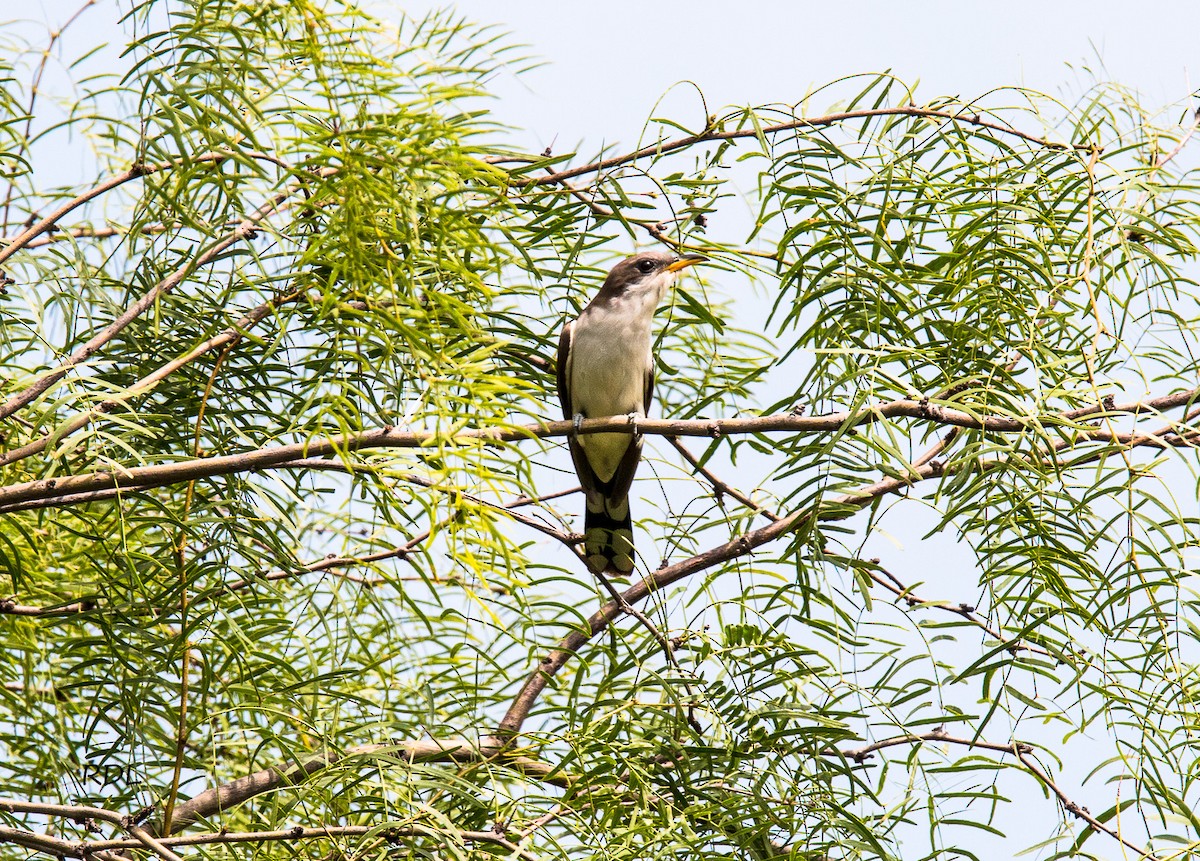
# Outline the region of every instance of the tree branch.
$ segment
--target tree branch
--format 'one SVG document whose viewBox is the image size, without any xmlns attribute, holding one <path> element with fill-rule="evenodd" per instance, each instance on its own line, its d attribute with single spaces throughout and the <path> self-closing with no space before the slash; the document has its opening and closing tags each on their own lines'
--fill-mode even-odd
<svg viewBox="0 0 1200 861">
<path fill-rule="evenodd" d="M 510 184 L 520 187 L 555 184 L 587 174 L 605 171 L 645 158 L 659 156 L 701 143 L 768 136 L 804 128 L 816 128 L 855 120 L 875 117 L 902 116 L 935 119 L 975 126 L 1015 137 L 1045 148 L 1089 152 L 1096 149 L 1092 144 L 1068 144 L 1051 141 L 1002 124 L 982 119 L 979 113 L 967 113 L 910 106 L 870 109 L 833 113 L 821 116 L 797 119 L 773 125 L 724 131 L 720 123 L 711 125 L 702 132 L 673 140 L 649 145 L 630 153 L 601 160 L 582 166 L 531 178 L 516 176 L 510 178 Z"/>
<path fill-rule="evenodd" d="M 508 427 L 459 430 L 450 435 L 426 431 L 399 431 L 391 427 L 235 454 L 32 481 L 0 487 L 0 513 L 64 504 L 64 500 L 85 501 L 96 498 L 87 494 L 158 487 L 203 478 L 278 467 L 290 461 L 328 457 L 337 453 L 378 448 L 420 448 L 439 441 L 509 442 L 526 439 L 560 437 L 576 431 L 572 422 L 566 420 Z M 773 432 L 826 433 L 896 417 L 909 417 L 931 423 L 979 429 L 991 432 L 1020 432 L 1037 427 L 1060 426 L 1073 432 L 1073 439 L 1057 443 L 1056 451 L 1090 441 L 1117 443 L 1124 446 L 1195 447 L 1188 437 L 1141 433 L 1119 433 L 1077 423 L 1078 418 L 1121 413 L 1153 413 L 1193 402 L 1200 393 L 1198 388 L 1143 401 L 1098 406 L 1028 418 L 976 415 L 932 404 L 925 400 L 900 399 L 851 413 L 844 412 L 812 417 L 789 414 L 726 420 L 671 420 L 639 419 L 635 427 L 625 416 L 584 420 L 578 433 L 638 433 L 668 436 L 719 436 Z M 932 460 L 915 468 L 914 475 L 932 465 L 942 469 Z"/>
<path fill-rule="evenodd" d="M 235 157 L 266 161 L 290 169 L 286 164 L 276 157 L 264 152 L 238 150 L 225 152 L 210 152 L 153 165 L 135 164 L 125 171 L 103 180 L 92 188 L 65 202 L 50 215 L 36 222 L 14 237 L 0 251 L 0 265 L 18 251 L 28 246 L 31 240 L 50 230 L 67 214 L 94 199 L 132 180 L 163 171 L 181 167 L 209 163 L 217 164 L 229 158 Z"/>
<path fill-rule="evenodd" d="M 181 858 L 138 824 L 133 817 L 98 807 L 46 804 L 9 799 L 0 799 L 0 811 L 15 813 L 27 813 L 61 817 L 80 822 L 91 820 L 98 820 L 114 824 L 134 837 L 141 846 L 150 850 L 165 861 L 182 861 Z"/>
<path fill-rule="evenodd" d="M 265 792 L 297 782 L 334 764 L 359 756 L 393 755 L 411 763 L 436 762 L 471 763 L 493 762 L 533 779 L 568 789 L 576 779 L 551 765 L 531 758 L 512 754 L 509 748 L 492 739 L 482 739 L 476 742 L 460 738 L 442 739 L 386 744 L 369 744 L 349 749 L 343 753 L 324 752 L 286 769 L 271 767 L 206 790 L 193 798 L 176 806 L 172 823 L 172 832 L 179 831 L 201 819 L 209 818 Z"/>
<path fill-rule="evenodd" d="M 451 836 L 465 843 L 483 843 L 497 846 L 526 861 L 537 861 L 537 856 L 525 850 L 502 834 L 494 831 L 449 830 L 411 825 L 390 827 L 321 825 L 313 827 L 296 826 L 291 828 L 268 831 L 234 832 L 222 831 L 163 838 L 158 841 L 162 847 L 245 844 L 368 836 L 373 834 L 383 841 L 393 841 L 399 838 L 427 837 L 436 838 Z M 105 853 L 141 848 L 143 844 L 136 840 L 89 840 L 71 841 L 22 829 L 0 826 L 0 843 L 6 842 L 55 856 L 87 859 Z"/>
</svg>

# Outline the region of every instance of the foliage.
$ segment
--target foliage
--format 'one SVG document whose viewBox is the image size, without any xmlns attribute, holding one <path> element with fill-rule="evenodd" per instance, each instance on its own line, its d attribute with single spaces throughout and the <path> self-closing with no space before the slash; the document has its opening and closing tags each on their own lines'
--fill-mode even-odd
<svg viewBox="0 0 1200 861">
<path fill-rule="evenodd" d="M 4 242 L 0 249 L 0 562 L 13 597 L 3 601 L 0 841 L 5 857 L 133 853 L 286 856 L 964 858 L 1039 846 L 1042 857 L 1182 857 L 1198 845 L 1196 616 L 1197 254 L 1200 190 L 1188 162 L 1192 117 L 1150 112 L 1116 86 L 1097 87 L 1073 106 L 1018 89 L 975 103 L 924 101 L 886 74 L 836 82 L 792 108 L 735 109 L 692 131 L 664 121 L 656 145 L 606 158 L 512 152 L 483 86 L 495 69 L 524 63 L 505 38 L 446 15 L 389 25 L 343 2 L 143 1 L 124 16 L 125 51 L 77 57 L 62 73 L 12 24 L 0 59 Z M 681 287 L 659 317 L 659 401 L 636 499 L 641 570 L 613 601 L 574 555 L 575 495 L 553 388 L 554 340 L 611 263 L 640 243 L 705 252 L 713 265 Z M 730 216 L 737 176 L 757 215 L 745 232 Z M 103 13 L 87 4 L 50 45 Z"/>
</svg>

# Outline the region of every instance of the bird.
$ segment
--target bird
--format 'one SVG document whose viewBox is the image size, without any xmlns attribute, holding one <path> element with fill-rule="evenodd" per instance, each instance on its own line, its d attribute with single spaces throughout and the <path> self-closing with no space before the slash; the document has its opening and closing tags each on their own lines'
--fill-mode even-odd
<svg viewBox="0 0 1200 861">
<path fill-rule="evenodd" d="M 652 317 L 681 270 L 708 259 L 700 255 L 649 251 L 626 258 L 611 269 L 598 292 L 577 318 L 564 326 L 559 339 L 556 370 L 558 394 L 565 419 L 573 421 L 575 432 L 567 436 L 571 457 L 585 496 L 583 559 L 590 570 L 597 574 L 629 575 L 635 564 L 632 524 L 628 496 L 641 457 L 642 437 L 636 430 L 636 421 L 647 416 L 654 389 L 655 363 L 652 348 Z M 583 419 L 627 415 L 635 426 L 634 433 L 578 434 Z"/>
</svg>

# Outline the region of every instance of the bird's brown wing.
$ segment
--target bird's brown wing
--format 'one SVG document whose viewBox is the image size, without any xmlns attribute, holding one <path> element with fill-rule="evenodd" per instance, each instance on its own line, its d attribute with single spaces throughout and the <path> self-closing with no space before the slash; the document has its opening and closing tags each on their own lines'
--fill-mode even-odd
<svg viewBox="0 0 1200 861">
<path fill-rule="evenodd" d="M 652 354 L 646 372 L 644 386 L 644 414 L 649 417 L 650 408 L 653 398 L 655 382 L 655 361 Z"/>
<path fill-rule="evenodd" d="M 564 418 L 569 421 L 575 418 L 572 409 L 568 378 L 569 373 L 568 358 L 572 341 L 574 322 L 568 322 L 564 326 L 560 335 L 556 363 L 557 387 Z M 568 445 L 571 457 L 582 486 L 587 493 L 594 494 L 598 489 L 598 480 L 594 474 L 582 448 L 573 434 L 568 434 Z"/>
<path fill-rule="evenodd" d="M 564 326 L 560 335 L 556 363 L 557 383 L 558 395 L 565 419 L 569 420 L 573 419 L 571 407 L 568 380 L 568 357 L 570 349 L 574 324 L 568 321 Z"/>
</svg>

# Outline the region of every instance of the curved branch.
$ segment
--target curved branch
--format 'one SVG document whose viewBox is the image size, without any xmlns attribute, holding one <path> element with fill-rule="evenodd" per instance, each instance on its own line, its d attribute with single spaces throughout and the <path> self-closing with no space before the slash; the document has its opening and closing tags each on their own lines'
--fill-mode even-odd
<svg viewBox="0 0 1200 861">
<path fill-rule="evenodd" d="M 648 157 L 658 156 L 701 143 L 768 136 L 804 128 L 816 128 L 859 119 L 893 116 L 903 116 L 944 120 L 949 122 L 962 123 L 1012 136 L 1045 148 L 1086 152 L 1098 151 L 1092 144 L 1069 144 L 1053 141 L 998 123 L 982 119 L 979 113 L 968 113 L 910 106 L 856 110 L 798 119 L 774 125 L 725 131 L 718 126 L 711 126 L 702 132 L 673 140 L 649 145 L 630 153 L 601 160 L 582 166 L 531 178 L 511 177 L 509 183 L 521 187 L 555 184 L 586 174 L 604 171 Z"/>
<path fill-rule="evenodd" d="M 639 603 L 651 594 L 712 566 L 749 554 L 755 549 L 797 529 L 814 519 L 816 512 L 799 508 L 759 529 L 749 532 L 676 564 L 661 568 L 631 586 L 621 594 L 621 601 L 613 600 L 600 607 L 588 620 L 586 629 L 578 629 L 566 635 L 529 676 L 510 705 L 497 730 L 498 739 L 508 742 L 515 737 L 549 681 L 583 645 L 623 614 L 623 605 Z M 931 464 L 916 470 L 908 479 L 886 478 L 851 493 L 840 496 L 830 505 L 837 513 L 825 516 L 838 519 L 846 517 L 845 508 L 860 509 L 876 498 L 907 488 L 916 482 L 942 473 L 940 466 Z"/>
<path fill-rule="evenodd" d="M 622 614 L 622 606 L 639 603 L 652 593 L 715 565 L 749 554 L 755 549 L 814 521 L 843 519 L 880 497 L 905 490 L 922 481 L 947 474 L 947 468 L 935 458 L 919 465 L 912 465 L 903 478 L 887 477 L 838 497 L 816 510 L 797 509 L 759 529 L 751 531 L 678 563 L 658 569 L 623 592 L 620 601 L 613 600 L 600 607 L 588 620 L 586 629 L 578 629 L 565 636 L 530 675 L 510 705 L 497 730 L 498 737 L 507 741 L 515 737 L 550 679 L 575 652 Z M 1164 439 L 1158 434 L 1118 434 L 1089 427 L 1074 440 L 1057 443 L 1054 447 L 1057 452 L 1082 442 L 1104 440 L 1118 442 L 1127 447 L 1148 446 L 1163 448 L 1175 445 L 1197 447 L 1189 441 Z M 1063 418 L 1113 412 L 1135 413 L 1191 403 L 1200 391 L 1196 389 L 1149 401 L 1120 405 L 1106 403 L 1098 408 L 1089 407 L 1059 414 Z M 1004 464 L 1000 459 L 976 463 L 974 467 L 982 471 Z M 907 415 L 911 401 L 893 403 L 878 409 L 885 411 L 892 406 Z M 1003 419 L 999 424 L 1015 420 Z"/>
<path fill-rule="evenodd" d="M 930 601 L 917 597 L 909 587 L 880 565 L 880 559 L 869 559 L 870 567 L 864 569 L 869 577 L 912 608 L 920 607 L 941 610 L 964 618 L 996 640 L 1011 653 L 1026 651 L 1057 659 L 1056 655 L 1042 648 L 1007 639 L 980 617 L 976 607 L 967 604 L 942 601 Z M 779 519 L 778 515 L 756 503 L 748 496 L 722 480 L 706 467 L 701 462 L 678 438 L 669 438 L 672 445 L 712 486 L 717 497 L 730 496 L 751 512 L 773 522 Z"/>
</svg>

